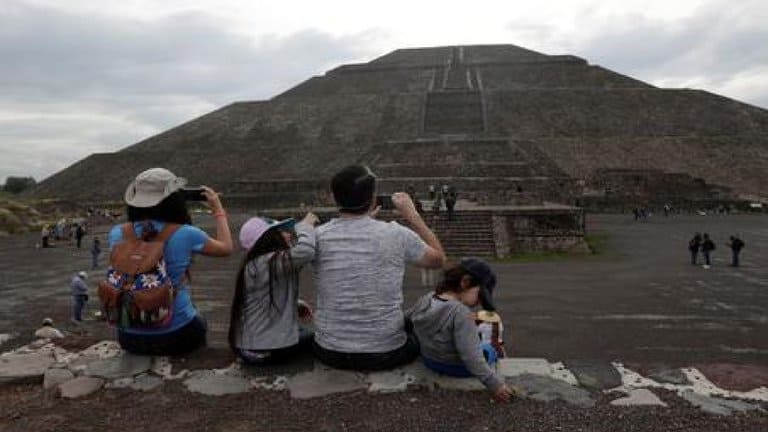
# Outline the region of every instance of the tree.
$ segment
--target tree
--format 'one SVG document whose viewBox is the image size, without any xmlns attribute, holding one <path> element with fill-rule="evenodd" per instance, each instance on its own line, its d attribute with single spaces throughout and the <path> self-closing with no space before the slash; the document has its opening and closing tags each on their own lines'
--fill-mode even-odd
<svg viewBox="0 0 768 432">
<path fill-rule="evenodd" d="M 23 191 L 36 185 L 36 180 L 32 177 L 18 177 L 10 176 L 6 178 L 4 190 L 13 194 L 17 194 Z"/>
</svg>

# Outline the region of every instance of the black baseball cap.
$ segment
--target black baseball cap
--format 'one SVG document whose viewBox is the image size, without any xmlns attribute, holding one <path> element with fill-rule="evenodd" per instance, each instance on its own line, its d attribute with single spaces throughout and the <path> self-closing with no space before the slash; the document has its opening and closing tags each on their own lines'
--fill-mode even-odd
<svg viewBox="0 0 768 432">
<path fill-rule="evenodd" d="M 490 311 L 496 311 L 492 296 L 496 283 L 496 276 L 487 262 L 479 258 L 471 257 L 466 257 L 461 259 L 459 264 L 464 268 L 479 282 L 480 288 L 479 298 L 483 309 Z"/>
</svg>

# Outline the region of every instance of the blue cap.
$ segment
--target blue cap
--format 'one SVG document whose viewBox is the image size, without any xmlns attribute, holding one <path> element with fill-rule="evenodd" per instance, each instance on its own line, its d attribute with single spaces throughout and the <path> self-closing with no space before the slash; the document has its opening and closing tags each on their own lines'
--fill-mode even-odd
<svg viewBox="0 0 768 432">
<path fill-rule="evenodd" d="M 461 258 L 460 265 L 468 271 L 480 284 L 480 290 L 479 297 L 483 309 L 490 311 L 496 311 L 492 296 L 496 284 L 496 278 L 495 274 L 487 262 L 479 258 L 471 257 Z"/>
</svg>

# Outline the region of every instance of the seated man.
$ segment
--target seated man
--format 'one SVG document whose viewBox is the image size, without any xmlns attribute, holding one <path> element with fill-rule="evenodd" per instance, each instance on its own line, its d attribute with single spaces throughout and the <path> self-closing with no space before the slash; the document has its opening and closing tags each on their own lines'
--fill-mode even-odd
<svg viewBox="0 0 768 432">
<path fill-rule="evenodd" d="M 330 185 L 341 215 L 316 229 L 317 249 L 313 264 L 315 275 L 317 298 L 315 317 L 315 354 L 320 361 L 332 367 L 344 369 L 375 370 L 389 369 L 412 361 L 418 354 L 418 343 L 413 336 L 406 333 L 402 305 L 403 301 L 402 286 L 406 263 L 425 268 L 441 268 L 445 260 L 442 245 L 417 212 L 411 199 L 403 192 L 392 195 L 393 204 L 413 230 L 394 222 L 389 223 L 372 219 L 376 212 L 376 176 L 365 166 L 350 166 L 335 174 Z"/>
</svg>

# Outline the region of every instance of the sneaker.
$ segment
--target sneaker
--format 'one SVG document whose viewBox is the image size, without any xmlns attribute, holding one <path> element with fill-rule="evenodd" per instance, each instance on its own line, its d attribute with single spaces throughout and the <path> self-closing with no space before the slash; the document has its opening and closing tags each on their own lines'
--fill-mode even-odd
<svg viewBox="0 0 768 432">
<path fill-rule="evenodd" d="M 704 269 L 710 269 L 711 266 L 710 265 L 706 265 L 706 264 L 702 266 Z"/>
</svg>

